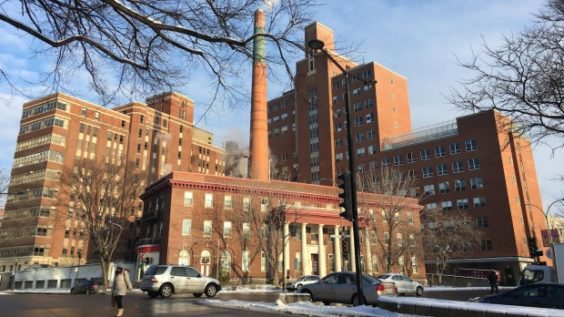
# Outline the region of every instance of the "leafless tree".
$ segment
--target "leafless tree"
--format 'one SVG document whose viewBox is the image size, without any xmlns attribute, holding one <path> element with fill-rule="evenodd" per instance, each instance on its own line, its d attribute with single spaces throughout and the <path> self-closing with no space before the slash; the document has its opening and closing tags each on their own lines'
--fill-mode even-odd
<svg viewBox="0 0 564 317">
<path fill-rule="evenodd" d="M 92 88 L 107 102 L 119 92 L 128 95 L 132 92 L 157 92 L 182 86 L 198 70 L 205 70 L 216 89 L 215 99 L 240 99 L 242 92 L 238 87 L 244 69 L 250 69 L 254 31 L 253 19 L 255 9 L 265 9 L 267 18 L 264 36 L 269 40 L 270 46 L 268 60 L 270 65 L 281 65 L 290 73 L 289 63 L 295 54 L 303 54 L 302 41 L 302 29 L 309 21 L 309 10 L 315 5 L 314 0 L 167 0 L 160 1 L 140 0 L 112 0 L 78 1 L 42 0 L 0 1 L 0 21 L 18 30 L 23 34 L 41 42 L 39 54 L 54 53 L 54 68 L 42 81 L 57 89 L 68 80 L 69 72 L 76 69 L 85 70 L 89 75 Z M 0 68 L 0 77 L 9 81 L 9 74 Z"/>
<path fill-rule="evenodd" d="M 382 167 L 378 169 L 359 174 L 361 191 L 385 195 L 385 198 L 376 210 L 372 210 L 372 214 L 368 215 L 370 230 L 376 233 L 377 246 L 385 261 L 386 272 L 391 272 L 393 267 L 397 266 L 400 256 L 404 258 L 413 256 L 415 249 L 413 249 L 412 243 L 408 241 L 410 237 L 419 237 L 420 233 L 414 225 L 413 205 L 413 201 L 406 198 L 414 198 L 415 189 L 417 186 L 417 180 L 402 173 L 399 169 L 391 167 Z M 405 261 L 403 266 L 406 266 Z"/>
<path fill-rule="evenodd" d="M 439 283 L 442 283 L 442 276 L 447 268 L 449 260 L 456 257 L 462 257 L 473 252 L 480 247 L 480 241 L 482 237 L 481 231 L 477 228 L 477 224 L 474 219 L 463 214 L 463 212 L 458 210 L 451 211 L 429 210 L 424 210 L 423 241 L 424 250 L 426 259 L 435 261 L 436 267 L 436 272 L 439 276 Z"/>
<path fill-rule="evenodd" d="M 511 117 L 511 129 L 521 134 L 527 133 L 535 142 L 552 135 L 561 138 L 557 147 L 564 147 L 564 76 L 564 44 L 561 40 L 564 36 L 564 0 L 546 0 L 546 7 L 536 17 L 535 23 L 520 33 L 504 37 L 503 43 L 498 47 L 494 48 L 485 43 L 482 53 L 474 53 L 472 61 L 461 63 L 461 66 L 475 74 L 473 78 L 464 82 L 464 88 L 459 91 L 453 91 L 450 100 L 454 105 L 465 110 L 478 111 L 493 109 Z"/>
<path fill-rule="evenodd" d="M 121 245 L 122 237 L 131 221 L 135 218 L 135 209 L 139 201 L 138 197 L 143 190 L 146 177 L 132 164 L 108 164 L 102 161 L 83 159 L 76 163 L 74 168 L 64 170 L 61 177 L 61 193 L 60 198 L 61 202 L 68 201 L 69 214 L 83 221 L 87 229 L 89 237 L 89 245 L 95 248 L 90 254 L 97 255 L 102 269 L 106 289 L 108 287 L 109 267 L 115 253 Z"/>
</svg>

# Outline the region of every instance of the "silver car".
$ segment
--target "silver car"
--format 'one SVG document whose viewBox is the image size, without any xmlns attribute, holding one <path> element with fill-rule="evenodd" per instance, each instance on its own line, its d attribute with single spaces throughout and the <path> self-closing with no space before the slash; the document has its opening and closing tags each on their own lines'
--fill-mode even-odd
<svg viewBox="0 0 564 317">
<path fill-rule="evenodd" d="M 310 295 L 312 301 L 320 301 L 327 305 L 334 303 L 340 303 L 351 304 L 355 306 L 359 305 L 359 299 L 356 292 L 356 273 L 352 272 L 336 272 L 326 276 L 319 282 L 302 286 L 301 293 L 306 293 Z M 394 284 L 387 282 L 383 282 L 367 274 L 363 274 L 362 277 L 364 298 L 366 304 L 376 305 L 378 296 L 383 295 L 396 295 L 396 290 Z"/>
<path fill-rule="evenodd" d="M 387 273 L 377 276 L 377 278 L 383 281 L 393 282 L 397 288 L 397 293 L 400 295 L 411 295 L 422 296 L 424 290 L 423 286 L 419 283 L 415 281 L 404 275 L 395 273 Z"/>
<path fill-rule="evenodd" d="M 214 297 L 221 288 L 221 283 L 215 278 L 205 277 L 193 268 L 188 266 L 156 265 L 152 265 L 146 270 L 141 283 L 141 290 L 148 293 L 151 298 L 159 296 L 166 298 L 170 297 L 174 293 L 191 293 L 196 297 L 200 297 L 203 293 L 208 297 Z"/>
</svg>

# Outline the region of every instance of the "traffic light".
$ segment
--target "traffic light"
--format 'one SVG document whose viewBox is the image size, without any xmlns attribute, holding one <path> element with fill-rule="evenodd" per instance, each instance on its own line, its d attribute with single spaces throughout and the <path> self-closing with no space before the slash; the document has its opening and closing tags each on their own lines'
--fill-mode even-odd
<svg viewBox="0 0 564 317">
<path fill-rule="evenodd" d="M 342 173 L 337 176 L 338 185 L 337 185 L 340 191 L 338 195 L 340 199 L 339 206 L 341 210 L 345 209 L 340 214 L 341 217 L 351 221 L 353 220 L 352 195 L 352 183 L 351 174 L 347 172 L 348 173 Z"/>
<path fill-rule="evenodd" d="M 527 240 L 530 253 L 530 256 L 533 257 L 539 257 L 543 255 L 543 251 L 540 249 L 539 248 L 537 242 L 536 237 L 532 236 L 534 237 L 529 237 Z"/>
</svg>

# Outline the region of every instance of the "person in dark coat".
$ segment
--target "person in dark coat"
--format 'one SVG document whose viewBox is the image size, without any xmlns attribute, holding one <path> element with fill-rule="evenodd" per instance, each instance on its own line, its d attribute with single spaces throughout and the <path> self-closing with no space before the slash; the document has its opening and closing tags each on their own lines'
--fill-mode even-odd
<svg viewBox="0 0 564 317">
<path fill-rule="evenodd" d="M 492 269 L 490 273 L 489 273 L 487 277 L 491 288 L 491 294 L 497 293 L 499 292 L 498 285 L 498 279 L 496 271 Z"/>
</svg>

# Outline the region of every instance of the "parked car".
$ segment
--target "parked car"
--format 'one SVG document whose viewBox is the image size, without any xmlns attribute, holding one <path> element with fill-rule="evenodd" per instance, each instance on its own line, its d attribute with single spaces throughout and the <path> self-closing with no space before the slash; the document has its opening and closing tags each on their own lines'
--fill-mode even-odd
<svg viewBox="0 0 564 317">
<path fill-rule="evenodd" d="M 386 273 L 375 277 L 383 281 L 392 282 L 396 285 L 398 295 L 411 295 L 422 296 L 424 290 L 423 286 L 419 283 L 415 281 L 404 275 L 395 273 Z"/>
<path fill-rule="evenodd" d="M 81 280 L 77 281 L 75 285 L 71 288 L 70 293 L 73 294 L 95 294 L 99 292 L 103 287 L 103 285 L 100 281 L 91 279 L 89 280 Z"/>
<path fill-rule="evenodd" d="M 302 276 L 295 281 L 294 282 L 288 283 L 286 289 L 289 291 L 293 291 L 297 290 L 299 291 L 303 285 L 305 285 L 319 282 L 321 278 L 317 275 L 304 275 L 306 276 Z"/>
<path fill-rule="evenodd" d="M 340 303 L 351 304 L 355 306 L 359 305 L 359 299 L 356 292 L 356 273 L 352 272 L 336 272 L 326 276 L 317 283 L 303 285 L 300 292 L 310 294 L 312 301 L 320 301 L 327 305 L 331 303 Z M 363 274 L 362 278 L 365 303 L 372 305 L 376 305 L 377 298 L 381 295 L 396 295 L 397 291 L 395 285 L 389 282 L 384 282 L 368 274 Z"/>
<path fill-rule="evenodd" d="M 564 284 L 542 283 L 538 283 L 518 287 L 507 292 L 486 296 L 474 300 L 478 302 L 498 304 L 536 307 L 549 308 L 564 309 Z"/>
<path fill-rule="evenodd" d="M 192 293 L 195 297 L 199 297 L 204 294 L 208 297 L 214 297 L 221 289 L 221 285 L 218 280 L 210 277 L 205 277 L 192 267 L 188 266 L 156 265 L 152 265 L 146 270 L 141 283 L 141 291 L 146 292 L 152 298 L 159 296 L 166 298 L 170 297 L 173 293 L 177 294 L 184 293 Z"/>
</svg>

